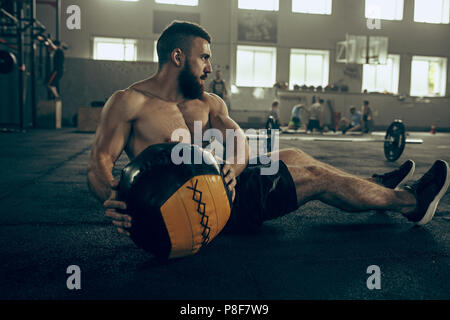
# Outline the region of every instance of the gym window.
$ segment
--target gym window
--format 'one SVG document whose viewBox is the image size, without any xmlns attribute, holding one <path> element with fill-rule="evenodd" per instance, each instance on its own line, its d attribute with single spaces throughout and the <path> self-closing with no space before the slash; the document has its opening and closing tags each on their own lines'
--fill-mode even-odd
<svg viewBox="0 0 450 320">
<path fill-rule="evenodd" d="M 321 50 L 291 49 L 290 58 L 289 88 L 293 89 L 294 85 L 320 86 L 324 87 L 328 85 L 329 69 L 329 51 Z"/>
<path fill-rule="evenodd" d="M 241 46 L 237 46 L 236 73 L 236 86 L 253 87 L 271 87 L 274 85 L 276 76 L 276 48 L 272 47 Z"/>
<path fill-rule="evenodd" d="M 137 41 L 133 39 L 111 38 L 94 37 L 94 51 L 93 56 L 94 60 L 107 60 L 130 61 L 137 61 Z"/>
<path fill-rule="evenodd" d="M 418 22 L 444 24 L 449 24 L 450 6 L 450 0 L 414 0 L 414 21 Z"/>
<path fill-rule="evenodd" d="M 365 17 L 369 19 L 397 20 L 402 20 L 403 18 L 404 0 L 365 0 Z"/>
<path fill-rule="evenodd" d="M 198 0 L 155 0 L 156 3 L 163 4 L 179 5 L 190 6 L 198 6 Z"/>
<path fill-rule="evenodd" d="M 363 70 L 362 91 L 366 90 L 369 92 L 389 92 L 394 94 L 398 93 L 399 76 L 400 62 L 400 55 L 388 55 L 386 65 L 377 65 L 363 64 Z"/>
<path fill-rule="evenodd" d="M 313 0 L 315 1 L 307 0 L 292 0 L 292 12 L 300 13 L 317 14 L 322 14 L 331 15 L 332 11 L 332 0 Z"/>
<path fill-rule="evenodd" d="M 239 0 L 238 3 L 238 8 L 241 9 L 257 10 L 272 11 L 278 11 L 279 9 L 279 0 Z"/>
<path fill-rule="evenodd" d="M 447 58 L 435 57 L 413 56 L 411 68 L 411 96 L 445 96 L 446 84 Z"/>
</svg>

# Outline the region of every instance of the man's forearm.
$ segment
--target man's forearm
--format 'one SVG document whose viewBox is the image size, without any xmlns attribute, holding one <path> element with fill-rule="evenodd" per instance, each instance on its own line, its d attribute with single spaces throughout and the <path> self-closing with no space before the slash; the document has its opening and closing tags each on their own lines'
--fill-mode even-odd
<svg viewBox="0 0 450 320">
<path fill-rule="evenodd" d="M 108 166 L 103 165 L 99 162 L 97 163 L 90 163 L 88 169 L 88 185 L 91 192 L 102 202 L 109 198 L 111 191 L 111 183 L 114 179 L 112 172 L 112 167 L 108 165 Z M 111 167 L 111 169 L 108 168 Z"/>
<path fill-rule="evenodd" d="M 107 198 L 108 200 L 111 190 L 110 182 L 108 180 L 99 178 L 95 173 L 90 172 L 89 174 L 88 172 L 88 186 L 90 190 L 99 201 L 103 203 Z"/>
<path fill-rule="evenodd" d="M 236 177 L 240 175 L 245 168 L 247 167 L 249 159 L 249 147 L 247 142 L 247 138 L 245 136 L 243 132 L 243 136 L 239 138 L 242 140 L 241 144 L 238 143 L 239 137 L 235 139 L 235 146 L 234 150 L 234 154 L 233 154 L 229 156 L 227 154 L 227 162 L 230 163 L 234 170 Z"/>
</svg>

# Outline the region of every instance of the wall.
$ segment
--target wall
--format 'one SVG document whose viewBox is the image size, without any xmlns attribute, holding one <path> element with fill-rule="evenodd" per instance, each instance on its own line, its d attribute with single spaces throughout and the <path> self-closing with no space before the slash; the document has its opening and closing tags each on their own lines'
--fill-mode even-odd
<svg viewBox="0 0 450 320">
<path fill-rule="evenodd" d="M 200 23 L 213 35 L 213 69 L 221 69 L 225 78 L 229 84 L 234 83 L 236 44 L 259 45 L 266 45 L 261 43 L 237 41 L 237 21 L 238 15 L 237 0 L 199 0 L 199 7 L 190 7 L 155 4 L 153 0 L 142 0 L 138 2 L 125 2 L 114 0 L 62 0 L 61 38 L 71 46 L 66 53 L 68 60 L 64 82 L 76 84 L 78 71 L 70 68 L 77 66 L 76 60 L 72 63 L 69 58 L 88 59 L 92 57 L 92 37 L 97 36 L 135 38 L 139 40 L 138 61 L 152 61 L 153 51 L 153 43 L 159 35 L 153 29 L 155 19 L 161 18 L 154 11 L 162 11 L 172 13 L 174 17 L 184 14 L 199 14 Z M 349 86 L 350 94 L 359 94 L 361 90 L 361 66 L 357 66 L 360 75 L 352 79 L 344 74 L 345 64 L 334 63 L 336 43 L 345 39 L 345 33 L 362 35 L 389 36 L 389 53 L 401 54 L 399 93 L 408 94 L 410 86 L 410 76 L 411 56 L 416 55 L 425 55 L 450 57 L 450 43 L 448 39 L 450 25 L 438 25 L 413 22 L 413 0 L 405 0 L 403 21 L 381 21 L 381 30 L 368 30 L 364 16 L 364 0 L 333 0 L 332 15 L 311 15 L 291 12 L 291 1 L 280 0 L 280 9 L 277 15 L 277 42 L 269 45 L 277 46 L 277 79 L 281 81 L 289 81 L 289 48 L 323 49 L 330 50 L 330 63 L 329 82 L 333 83 L 342 80 Z M 254 88 L 239 88 L 239 93 L 231 95 L 229 103 L 233 114 L 245 121 L 253 121 L 248 119 L 262 116 L 276 95 L 273 89 L 264 89 L 263 99 L 254 99 Z M 81 10 L 81 30 L 68 30 L 65 23 L 67 6 L 77 4 Z M 38 17 L 47 27 L 50 33 L 54 34 L 54 24 L 55 10 L 51 6 L 42 4 L 37 9 Z M 439 111 L 440 119 L 446 119 L 441 125 L 450 128 L 449 106 L 448 99 L 432 99 Z M 429 112 L 428 104 L 412 111 L 408 109 L 408 116 L 414 114 L 412 121 L 430 123 L 433 112 Z M 71 95 L 74 91 L 67 90 L 63 101 L 64 115 L 67 121 L 75 109 L 73 105 L 80 97 Z M 379 97 L 387 100 L 386 105 L 390 105 L 392 114 L 406 112 L 396 100 L 385 97 Z M 104 82 L 111 92 L 128 85 L 124 81 L 119 84 L 115 79 L 113 83 Z M 96 86 L 97 74 L 89 75 L 93 70 L 86 69 L 85 80 L 92 81 L 85 86 Z M 126 79 L 133 80 L 145 75 L 153 69 L 149 68 Z M 449 75 L 447 76 L 447 97 L 450 89 Z M 0 114 L 3 119 L 8 111 L 2 110 Z M 137 71 L 132 63 L 129 70 Z M 254 117 L 248 113 L 250 112 L 256 112 Z M 448 64 L 450 75 L 450 60 Z M 90 101 L 90 96 L 84 99 Z"/>
</svg>

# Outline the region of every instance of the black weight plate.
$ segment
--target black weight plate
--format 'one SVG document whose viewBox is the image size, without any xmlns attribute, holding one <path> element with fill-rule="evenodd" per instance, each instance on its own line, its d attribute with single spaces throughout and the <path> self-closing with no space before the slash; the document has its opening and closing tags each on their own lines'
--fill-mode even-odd
<svg viewBox="0 0 450 320">
<path fill-rule="evenodd" d="M 396 161 L 402 154 L 405 148 L 406 136 L 405 131 L 405 127 L 403 123 L 399 121 L 394 121 L 388 128 L 385 136 L 384 147 L 384 152 L 385 156 L 388 161 Z"/>
</svg>

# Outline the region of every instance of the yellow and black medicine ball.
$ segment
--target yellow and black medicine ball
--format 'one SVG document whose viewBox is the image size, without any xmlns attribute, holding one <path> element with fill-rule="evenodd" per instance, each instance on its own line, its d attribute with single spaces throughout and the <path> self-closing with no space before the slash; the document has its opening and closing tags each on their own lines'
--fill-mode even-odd
<svg viewBox="0 0 450 320">
<path fill-rule="evenodd" d="M 127 212 L 133 220 L 130 232 L 131 238 L 138 246 L 150 252 L 160 258 L 173 258 L 196 254 L 205 245 L 212 241 L 225 226 L 229 218 L 231 210 L 231 196 L 224 183 L 221 168 L 211 153 L 195 145 L 175 143 L 163 143 L 150 146 L 129 163 L 122 171 L 118 189 L 118 199 L 127 203 Z M 178 164 L 172 160 L 172 150 L 176 147 L 175 155 L 191 160 Z M 186 152 L 191 155 L 186 157 Z"/>
</svg>

